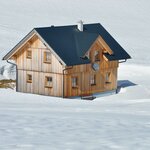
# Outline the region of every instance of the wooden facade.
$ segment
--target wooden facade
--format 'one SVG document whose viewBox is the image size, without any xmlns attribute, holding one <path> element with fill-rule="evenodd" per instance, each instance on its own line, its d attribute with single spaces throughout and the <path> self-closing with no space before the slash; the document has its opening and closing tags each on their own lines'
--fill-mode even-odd
<svg viewBox="0 0 150 150">
<path fill-rule="evenodd" d="M 100 37 L 98 37 L 89 50 L 89 54 L 88 54 L 91 61 L 91 63 L 90 64 L 78 65 L 72 67 L 67 70 L 65 76 L 65 82 L 64 95 L 65 97 L 81 95 L 90 95 L 94 93 L 109 91 L 114 90 L 117 88 L 117 75 L 118 65 L 118 61 L 109 61 L 104 57 L 103 53 L 108 52 L 108 49 L 104 48 L 106 47 L 100 43 Z M 77 87 L 73 88 L 72 89 L 71 81 L 72 77 L 77 77 L 78 81 L 77 82 Z M 99 70 L 95 71 L 92 67 L 93 63 L 95 63 L 96 62 L 99 66 Z M 95 51 L 98 51 L 99 53 L 99 60 L 96 61 L 94 55 Z M 95 84 L 91 84 L 91 77 L 94 76 L 95 76 Z M 106 80 L 106 76 L 108 72 L 110 74 L 109 81 L 108 83 Z"/>
<path fill-rule="evenodd" d="M 52 50 L 46 47 L 37 35 L 35 35 L 29 40 L 20 48 L 17 51 L 12 57 L 16 62 L 17 66 L 18 78 L 17 76 L 18 83 L 17 88 L 19 92 L 47 95 L 63 97 L 79 96 L 92 94 L 94 93 L 108 91 L 117 89 L 117 77 L 118 61 L 109 61 L 104 57 L 103 53 L 112 53 L 112 52 L 104 41 L 99 37 L 96 40 L 92 45 L 87 53 L 88 57 L 90 58 L 91 62 L 90 64 L 86 64 L 71 66 L 64 66 L 56 57 L 53 53 Z M 51 55 L 50 62 L 45 62 L 45 53 L 50 51 Z M 99 70 L 95 71 L 92 66 L 95 63 L 99 65 Z M 71 85 L 74 79 L 76 86 Z M 46 85 L 48 81 L 51 84 L 48 86 Z M 95 57 L 95 51 L 98 54 Z"/>
<path fill-rule="evenodd" d="M 63 68 L 62 66 L 53 54 L 51 52 L 51 62 L 45 62 L 44 57 L 45 52 L 50 52 L 50 50 L 46 48 L 46 46 L 41 42 L 37 36 L 35 36 L 29 41 L 16 53 L 14 58 L 15 58 L 17 66 L 18 74 L 18 91 L 21 92 L 38 94 L 45 95 L 62 96 L 62 72 Z M 53 82 L 51 87 L 47 87 L 45 82 L 46 78 L 47 77 L 52 77 Z M 30 75 L 32 76 L 32 80 L 31 82 L 27 82 L 27 76 Z M 32 56 L 33 57 L 29 58 L 27 56 L 27 52 L 31 50 Z"/>
</svg>

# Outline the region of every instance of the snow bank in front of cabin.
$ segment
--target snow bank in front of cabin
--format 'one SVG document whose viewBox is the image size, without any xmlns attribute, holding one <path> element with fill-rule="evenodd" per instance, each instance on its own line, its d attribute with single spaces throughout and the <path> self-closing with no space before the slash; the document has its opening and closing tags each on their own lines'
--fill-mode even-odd
<svg viewBox="0 0 150 150">
<path fill-rule="evenodd" d="M 149 134 L 150 126 L 150 100 L 146 99 L 136 100 L 121 100 L 121 98 L 118 94 L 118 100 L 111 100 L 111 98 L 106 98 L 97 99 L 94 101 L 85 101 L 73 100 L 67 99 L 63 100 L 59 98 L 33 95 L 28 94 L 16 93 L 13 91 L 9 90 L 11 96 L 9 100 L 7 101 L 8 90 L 1 90 L 0 91 L 1 92 L 6 94 L 2 95 L 3 101 L 0 100 L 0 116 L 1 120 L 0 129 L 0 149 L 23 150 L 34 150 L 32 149 L 40 150 L 45 149 L 43 150 L 56 149 L 56 150 L 63 149 L 72 149 L 70 150 L 84 149 L 88 150 L 99 149 L 130 149 L 134 150 L 141 149 L 150 149 L 150 144 L 149 142 L 150 138 Z"/>
</svg>

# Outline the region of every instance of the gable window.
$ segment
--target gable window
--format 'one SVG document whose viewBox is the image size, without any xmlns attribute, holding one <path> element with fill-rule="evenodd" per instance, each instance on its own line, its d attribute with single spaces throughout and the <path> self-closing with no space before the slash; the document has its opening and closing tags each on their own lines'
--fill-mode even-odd
<svg viewBox="0 0 150 150">
<path fill-rule="evenodd" d="M 77 77 L 72 77 L 72 88 L 77 88 L 78 84 L 78 82 L 77 84 L 78 80 Z"/>
<path fill-rule="evenodd" d="M 51 63 L 51 53 L 49 52 L 44 52 L 44 62 L 47 63 Z"/>
<path fill-rule="evenodd" d="M 32 75 L 31 74 L 27 74 L 27 83 L 32 83 Z"/>
<path fill-rule="evenodd" d="M 29 59 L 33 58 L 32 57 L 32 51 L 31 50 L 27 50 L 26 58 L 27 57 Z"/>
<path fill-rule="evenodd" d="M 53 81 L 52 77 L 46 76 L 45 79 L 45 87 L 52 87 L 53 83 Z"/>
<path fill-rule="evenodd" d="M 111 83 L 111 73 L 110 72 L 106 72 L 105 81 L 106 84 Z"/>
<path fill-rule="evenodd" d="M 95 61 L 100 61 L 100 52 L 98 50 L 94 52 Z"/>
<path fill-rule="evenodd" d="M 89 51 L 88 51 L 85 56 L 86 56 L 87 59 L 89 59 Z"/>
<path fill-rule="evenodd" d="M 96 85 L 96 75 L 94 74 L 95 75 L 91 75 L 90 78 L 90 85 Z"/>
</svg>

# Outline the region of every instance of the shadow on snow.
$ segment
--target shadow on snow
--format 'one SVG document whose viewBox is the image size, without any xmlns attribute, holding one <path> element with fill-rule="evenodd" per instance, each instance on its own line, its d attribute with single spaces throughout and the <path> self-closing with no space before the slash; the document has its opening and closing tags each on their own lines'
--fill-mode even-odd
<svg viewBox="0 0 150 150">
<path fill-rule="evenodd" d="M 123 88 L 124 88 L 132 86 L 134 86 L 138 85 L 128 80 L 118 80 L 117 85 L 118 83 L 118 86 L 116 92 L 117 93 L 119 93 L 122 87 Z"/>
</svg>

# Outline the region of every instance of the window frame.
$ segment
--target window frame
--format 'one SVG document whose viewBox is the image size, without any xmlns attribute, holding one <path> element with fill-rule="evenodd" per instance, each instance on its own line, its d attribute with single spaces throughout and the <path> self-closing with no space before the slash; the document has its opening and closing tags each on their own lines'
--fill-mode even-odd
<svg viewBox="0 0 150 150">
<path fill-rule="evenodd" d="M 74 76 L 71 78 L 71 86 L 72 86 L 72 88 L 78 88 L 78 77 L 77 76 Z M 74 82 L 74 81 L 76 81 Z M 74 79 L 75 79 L 75 80 Z"/>
<path fill-rule="evenodd" d="M 45 88 L 52 88 L 53 86 L 53 77 L 51 76 L 45 76 Z M 50 80 L 47 79 L 50 78 Z M 51 83 L 48 83 L 49 82 Z"/>
<path fill-rule="evenodd" d="M 105 83 L 107 84 L 111 84 L 111 72 L 106 72 L 105 77 Z"/>
<path fill-rule="evenodd" d="M 27 78 L 26 79 L 27 83 L 32 83 L 32 74 L 27 74 Z"/>
<path fill-rule="evenodd" d="M 27 60 L 28 59 L 32 59 L 32 50 L 27 50 L 26 55 Z M 30 55 L 29 56 L 29 54 L 30 54 Z"/>
<path fill-rule="evenodd" d="M 91 76 L 90 74 L 90 84 L 91 86 L 95 86 L 96 84 L 96 74 L 92 74 Z"/>
<path fill-rule="evenodd" d="M 94 58 L 95 62 L 100 61 L 100 51 L 99 50 L 95 50 L 94 53 Z"/>
<path fill-rule="evenodd" d="M 42 62 L 47 63 L 51 63 L 52 57 L 52 53 L 47 51 L 45 51 L 44 54 L 44 59 L 43 57 L 44 61 Z M 48 56 L 47 58 L 47 54 L 51 55 L 49 56 L 50 58 L 50 60 L 47 60 Z"/>
</svg>

